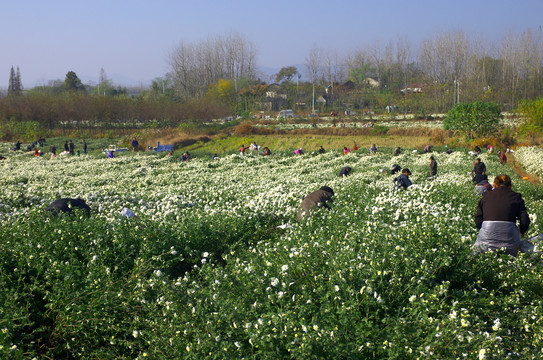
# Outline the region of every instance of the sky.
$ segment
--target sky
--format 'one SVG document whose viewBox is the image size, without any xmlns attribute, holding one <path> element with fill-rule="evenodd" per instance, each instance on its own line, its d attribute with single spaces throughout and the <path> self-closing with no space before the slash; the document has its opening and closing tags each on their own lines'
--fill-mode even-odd
<svg viewBox="0 0 543 360">
<path fill-rule="evenodd" d="M 470 35 L 481 36 L 489 41 L 499 41 L 507 33 L 521 33 L 529 29 L 533 31 L 543 26 L 543 0 L 265 0 L 46 0 L 1 0 L 0 13 L 0 88 L 7 88 L 11 66 L 19 67 L 23 86 L 27 89 L 46 84 L 51 80 L 64 80 L 67 72 L 74 71 L 84 83 L 98 82 L 101 68 L 115 85 L 128 86 L 147 86 L 152 80 L 169 72 L 168 56 L 182 41 L 196 44 L 208 38 L 234 32 L 240 34 L 257 47 L 257 67 L 278 70 L 282 67 L 305 64 L 312 47 L 343 54 L 402 38 L 415 46 L 441 32 L 462 30 Z"/>
</svg>

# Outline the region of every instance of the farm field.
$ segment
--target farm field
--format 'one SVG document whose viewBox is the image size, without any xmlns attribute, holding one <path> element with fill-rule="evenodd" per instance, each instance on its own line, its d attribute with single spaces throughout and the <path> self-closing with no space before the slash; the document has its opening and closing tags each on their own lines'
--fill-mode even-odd
<svg viewBox="0 0 543 360">
<path fill-rule="evenodd" d="M 15 359 L 49 358 L 60 359 L 201 359 L 206 358 L 311 359 L 334 358 L 377 359 L 399 358 L 536 359 L 543 357 L 543 269 L 541 258 L 521 254 L 515 259 L 499 252 L 473 256 L 471 248 L 477 233 L 473 220 L 478 199 L 469 175 L 475 159 L 464 152 L 433 152 L 438 164 L 438 178 L 429 181 L 429 155 L 406 150 L 395 158 L 387 150 L 371 157 L 366 150 L 344 156 L 339 150 L 299 156 L 277 150 L 269 157 L 231 154 L 214 161 L 205 156 L 181 163 L 176 157 L 126 154 L 110 160 L 98 155 L 49 158 L 10 153 L 0 164 L 0 304 L 0 357 Z M 512 176 L 514 190 L 523 194 L 532 222 L 527 238 L 543 233 L 543 192 L 541 186 L 520 179 L 511 168 L 500 164 L 496 155 L 481 155 L 491 178 L 503 172 Z M 331 211 L 318 211 L 308 221 L 296 221 L 296 212 L 303 196 L 325 185 L 336 192 Z M 51 201 L 63 197 L 86 199 L 93 215 L 50 217 L 44 209 Z M 379 173 L 393 164 L 411 168 L 413 185 L 405 191 L 393 191 L 392 175 Z M 518 148 L 514 157 L 527 169 L 540 169 L 541 148 Z M 344 165 L 354 169 L 348 178 L 337 177 Z M 122 217 L 123 206 L 132 210 L 138 218 Z"/>
</svg>

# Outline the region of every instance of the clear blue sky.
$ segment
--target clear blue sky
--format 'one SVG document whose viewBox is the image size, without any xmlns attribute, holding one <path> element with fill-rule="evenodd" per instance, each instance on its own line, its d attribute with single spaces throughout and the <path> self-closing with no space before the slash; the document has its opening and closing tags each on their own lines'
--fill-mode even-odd
<svg viewBox="0 0 543 360">
<path fill-rule="evenodd" d="M 167 56 L 181 41 L 198 42 L 208 37 L 233 31 L 238 32 L 256 45 L 258 66 L 275 68 L 304 63 L 312 47 L 334 50 L 341 54 L 379 42 L 383 45 L 402 36 L 415 47 L 436 32 L 462 30 L 471 35 L 481 35 L 491 41 L 499 40 L 508 32 L 520 33 L 528 29 L 535 30 L 543 25 L 543 0 L 309 0 L 93 0 L 3 0 L 0 15 L 0 88 L 7 88 L 10 68 L 19 66 L 24 88 L 30 88 L 58 78 L 63 80 L 68 71 L 74 71 L 85 82 L 92 80 L 97 83 L 101 67 L 116 85 L 146 84 L 154 78 L 163 76 L 169 69 Z"/>
</svg>

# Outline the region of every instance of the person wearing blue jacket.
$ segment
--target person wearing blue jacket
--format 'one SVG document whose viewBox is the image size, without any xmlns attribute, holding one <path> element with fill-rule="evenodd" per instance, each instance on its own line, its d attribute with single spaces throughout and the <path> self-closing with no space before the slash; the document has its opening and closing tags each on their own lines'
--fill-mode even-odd
<svg viewBox="0 0 543 360">
<path fill-rule="evenodd" d="M 400 175 L 393 180 L 395 185 L 395 189 L 401 188 L 405 190 L 406 189 L 413 184 L 409 178 L 411 174 L 410 170 L 407 168 L 403 168 L 402 171 L 401 175 Z"/>
</svg>

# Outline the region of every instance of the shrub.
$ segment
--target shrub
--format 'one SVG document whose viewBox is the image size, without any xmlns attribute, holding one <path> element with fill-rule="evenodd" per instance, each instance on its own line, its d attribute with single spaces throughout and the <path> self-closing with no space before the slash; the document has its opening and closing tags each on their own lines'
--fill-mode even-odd
<svg viewBox="0 0 543 360">
<path fill-rule="evenodd" d="M 543 132 L 543 98 L 539 98 L 535 101 L 527 100 L 522 101 L 519 107 L 519 111 L 524 114 L 526 118 L 524 122 L 521 126 L 519 130 L 524 134 L 529 134 L 534 132 L 539 133 Z"/>
<path fill-rule="evenodd" d="M 499 107 L 494 103 L 490 102 L 486 103 L 480 102 L 475 102 L 471 103 L 461 103 L 457 104 L 449 111 L 445 120 L 444 121 L 444 130 L 459 130 L 465 133 L 468 137 L 473 138 L 477 136 L 485 136 L 497 130 L 500 120 L 503 116 Z"/>
</svg>

